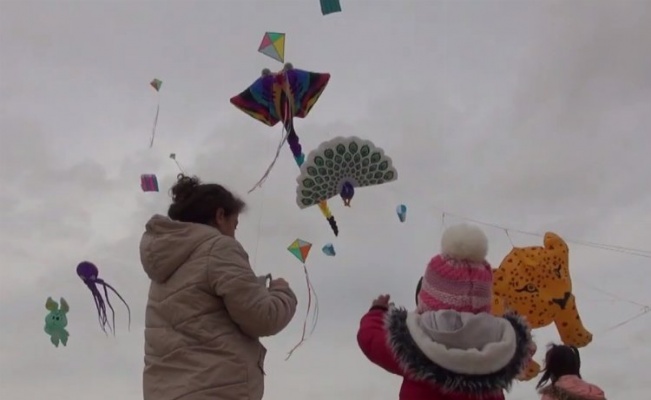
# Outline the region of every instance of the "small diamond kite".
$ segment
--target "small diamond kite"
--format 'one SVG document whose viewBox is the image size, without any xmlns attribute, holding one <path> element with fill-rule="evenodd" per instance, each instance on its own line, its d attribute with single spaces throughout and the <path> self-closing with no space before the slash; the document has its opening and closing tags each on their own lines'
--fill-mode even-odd
<svg viewBox="0 0 651 400">
<path fill-rule="evenodd" d="M 285 33 L 270 32 L 266 32 L 264 35 L 258 50 L 261 53 L 282 63 L 284 63 L 285 37 Z"/>
<path fill-rule="evenodd" d="M 312 244 L 300 239 L 296 239 L 287 249 L 298 259 L 303 263 L 305 263 L 312 246 Z"/>
</svg>

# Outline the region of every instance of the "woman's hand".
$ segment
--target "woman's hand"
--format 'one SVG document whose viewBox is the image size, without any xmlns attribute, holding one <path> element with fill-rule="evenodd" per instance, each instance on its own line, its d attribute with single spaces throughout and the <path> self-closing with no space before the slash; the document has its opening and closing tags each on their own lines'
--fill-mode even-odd
<svg viewBox="0 0 651 400">
<path fill-rule="evenodd" d="M 275 278 L 277 279 L 272 279 L 269 284 L 269 289 L 279 289 L 288 288 L 289 286 L 288 282 L 286 281 L 282 278 Z"/>
<path fill-rule="evenodd" d="M 272 277 L 271 274 L 267 274 L 267 275 L 258 276 L 258 281 L 262 284 L 267 288 L 269 287 L 269 283 L 272 281 Z"/>
</svg>

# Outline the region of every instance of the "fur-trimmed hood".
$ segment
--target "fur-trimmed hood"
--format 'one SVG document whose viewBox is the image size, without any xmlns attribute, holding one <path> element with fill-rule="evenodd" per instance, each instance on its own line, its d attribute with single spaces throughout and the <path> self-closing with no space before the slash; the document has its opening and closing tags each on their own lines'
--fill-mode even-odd
<svg viewBox="0 0 651 400">
<path fill-rule="evenodd" d="M 528 361 L 529 347 L 532 341 L 529 328 L 522 318 L 514 314 L 508 314 L 503 317 L 495 317 L 487 313 L 478 314 L 458 312 L 451 310 L 431 311 L 420 314 L 400 308 L 392 308 L 386 315 L 385 324 L 388 334 L 389 344 L 402 368 L 407 371 L 412 379 L 431 382 L 445 391 L 466 393 L 475 395 L 502 390 L 509 389 L 513 381 Z"/>
<path fill-rule="evenodd" d="M 547 396 L 542 398 L 550 398 L 556 400 L 606 400 L 603 390 L 598 387 L 597 386 L 584 381 L 577 376 L 571 375 L 563 376 L 554 384 L 546 386 L 540 389 L 539 393 L 544 396 Z"/>
</svg>

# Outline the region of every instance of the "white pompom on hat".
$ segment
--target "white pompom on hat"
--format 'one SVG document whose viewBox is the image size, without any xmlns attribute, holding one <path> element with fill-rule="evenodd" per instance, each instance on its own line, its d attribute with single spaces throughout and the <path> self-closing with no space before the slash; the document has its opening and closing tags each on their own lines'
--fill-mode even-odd
<svg viewBox="0 0 651 400">
<path fill-rule="evenodd" d="M 479 227 L 467 224 L 460 224 L 452 226 L 445 230 L 441 240 L 441 253 L 449 258 L 457 260 L 463 260 L 475 262 L 481 262 L 485 260 L 488 252 L 488 239 L 484 232 Z"/>
<path fill-rule="evenodd" d="M 482 229 L 465 223 L 447 228 L 443 234 L 441 241 L 441 253 L 431 259 L 422 278 L 422 287 L 418 295 L 418 311 L 455 310 L 461 312 L 490 312 L 492 295 L 492 270 L 490 265 L 485 259 L 488 252 L 488 240 Z"/>
</svg>

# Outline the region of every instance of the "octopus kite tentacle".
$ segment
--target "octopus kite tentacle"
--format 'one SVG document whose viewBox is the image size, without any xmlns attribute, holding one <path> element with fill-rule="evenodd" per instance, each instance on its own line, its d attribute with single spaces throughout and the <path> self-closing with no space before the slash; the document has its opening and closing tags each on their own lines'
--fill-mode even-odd
<svg viewBox="0 0 651 400">
<path fill-rule="evenodd" d="M 95 302 L 96 308 L 98 311 L 98 321 L 102 330 L 106 333 L 107 318 L 104 306 L 104 304 L 100 296 L 97 296 L 93 295 L 94 300 Z M 87 285 L 91 291 L 92 293 L 92 288 L 88 285 Z M 104 310 L 104 312 L 101 311 Z"/>
<path fill-rule="evenodd" d="M 107 283 L 103 280 L 98 278 L 97 282 L 103 286 L 105 294 L 106 302 L 111 310 L 113 314 L 113 329 L 115 329 L 115 318 L 114 311 L 111 304 L 109 300 L 107 288 L 114 292 L 123 303 L 127 309 L 128 313 L 128 330 L 130 330 L 131 319 L 131 315 L 130 308 L 126 301 L 124 299 L 111 285 Z"/>
</svg>

